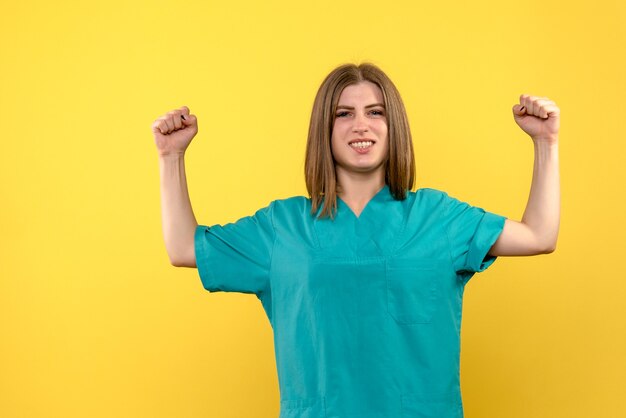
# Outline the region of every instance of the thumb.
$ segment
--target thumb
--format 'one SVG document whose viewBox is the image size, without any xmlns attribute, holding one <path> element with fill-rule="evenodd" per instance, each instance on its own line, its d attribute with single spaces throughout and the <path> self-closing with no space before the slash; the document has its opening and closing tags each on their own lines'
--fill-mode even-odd
<svg viewBox="0 0 626 418">
<path fill-rule="evenodd" d="M 524 106 L 517 104 L 513 107 L 512 111 L 513 109 L 514 116 L 522 116 L 526 114 L 526 110 L 525 106 Z"/>
</svg>

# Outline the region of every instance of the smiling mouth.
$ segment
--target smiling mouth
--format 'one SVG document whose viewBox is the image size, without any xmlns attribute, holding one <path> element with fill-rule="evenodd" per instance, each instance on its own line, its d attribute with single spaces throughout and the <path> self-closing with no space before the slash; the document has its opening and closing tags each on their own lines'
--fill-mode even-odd
<svg viewBox="0 0 626 418">
<path fill-rule="evenodd" d="M 360 140 L 356 141 L 350 141 L 348 145 L 353 148 L 358 149 L 364 149 L 369 148 L 375 144 L 375 141 L 371 140 Z"/>
</svg>

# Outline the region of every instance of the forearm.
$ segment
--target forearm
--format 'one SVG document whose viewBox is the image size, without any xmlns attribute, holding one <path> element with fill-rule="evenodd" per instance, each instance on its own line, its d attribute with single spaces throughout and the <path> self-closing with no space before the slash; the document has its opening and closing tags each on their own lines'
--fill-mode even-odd
<svg viewBox="0 0 626 418">
<path fill-rule="evenodd" d="M 194 233 L 198 224 L 194 216 L 188 192 L 183 153 L 172 156 L 159 156 L 161 193 L 162 225 L 166 248 L 171 263 L 176 266 L 195 267 Z"/>
<path fill-rule="evenodd" d="M 555 251 L 560 221 L 560 184 L 559 171 L 558 140 L 551 144 L 546 142 L 534 141 L 534 163 L 532 183 L 528 202 L 522 220 L 532 231 L 538 246 L 546 252 Z"/>
</svg>

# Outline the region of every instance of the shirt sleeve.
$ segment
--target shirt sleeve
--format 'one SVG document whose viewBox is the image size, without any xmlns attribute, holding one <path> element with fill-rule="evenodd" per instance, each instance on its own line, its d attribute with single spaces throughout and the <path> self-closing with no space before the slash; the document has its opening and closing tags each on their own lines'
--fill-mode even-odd
<svg viewBox="0 0 626 418">
<path fill-rule="evenodd" d="M 445 214 L 447 234 L 454 268 L 458 274 L 467 276 L 465 282 L 475 273 L 484 271 L 498 258 L 487 253 L 500 235 L 503 229 L 506 217 L 494 213 L 488 212 L 481 208 L 470 205 L 444 193 L 447 200 Z"/>
<path fill-rule="evenodd" d="M 272 220 L 273 202 L 266 207 L 258 210 L 254 215 L 244 217 L 233 223 L 212 226 L 198 225 L 195 231 L 194 243 L 197 269 L 204 288 L 211 292 L 223 291 L 260 294 L 269 288 L 269 276 L 275 233 Z"/>
</svg>

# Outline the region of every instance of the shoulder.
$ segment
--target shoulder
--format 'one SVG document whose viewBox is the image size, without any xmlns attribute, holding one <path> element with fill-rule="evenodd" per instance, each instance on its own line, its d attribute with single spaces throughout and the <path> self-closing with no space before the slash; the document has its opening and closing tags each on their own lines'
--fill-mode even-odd
<svg viewBox="0 0 626 418">
<path fill-rule="evenodd" d="M 308 197 L 302 196 L 290 196 L 292 197 L 279 198 L 274 200 L 270 203 L 274 216 L 285 217 L 301 216 L 303 214 L 310 213 L 311 207 L 311 201 Z"/>
<path fill-rule="evenodd" d="M 430 209 L 437 208 L 444 208 L 452 198 L 444 191 L 435 188 L 423 187 L 424 188 L 419 188 L 415 191 L 410 191 L 407 194 L 407 201 L 423 208 L 425 207 Z"/>
<path fill-rule="evenodd" d="M 434 188 L 427 187 L 423 187 L 416 190 L 415 194 L 420 194 L 427 198 L 432 199 L 444 199 L 449 197 L 448 193 L 442 190 L 441 190 Z"/>
<path fill-rule="evenodd" d="M 291 197 L 277 199 L 272 202 L 273 208 L 273 222 L 276 233 L 289 242 L 311 242 L 312 246 L 314 232 L 312 230 L 315 220 L 315 216 L 311 214 L 311 201 L 308 197 L 300 196 L 293 196 Z M 294 239 L 297 241 L 289 241 Z"/>
<path fill-rule="evenodd" d="M 290 196 L 292 197 L 279 198 L 272 201 L 270 205 L 274 206 L 276 208 L 283 208 L 287 209 L 304 207 L 306 206 L 310 206 L 310 199 L 304 196 Z"/>
<path fill-rule="evenodd" d="M 450 198 L 446 192 L 433 188 L 425 187 L 412 191 L 408 191 L 405 199 L 397 202 L 403 206 L 408 225 L 422 225 L 424 222 L 432 224 L 439 224 L 447 211 L 449 206 L 449 202 Z"/>
<path fill-rule="evenodd" d="M 421 195 L 424 202 L 423 204 L 432 208 L 435 207 L 440 210 L 446 216 L 455 216 L 460 213 L 471 212 L 477 215 L 485 211 L 481 208 L 470 204 L 464 200 L 460 199 L 441 190 L 433 188 L 423 188 L 418 190 Z M 472 211 L 468 211 L 468 209 L 472 209 Z"/>
</svg>

